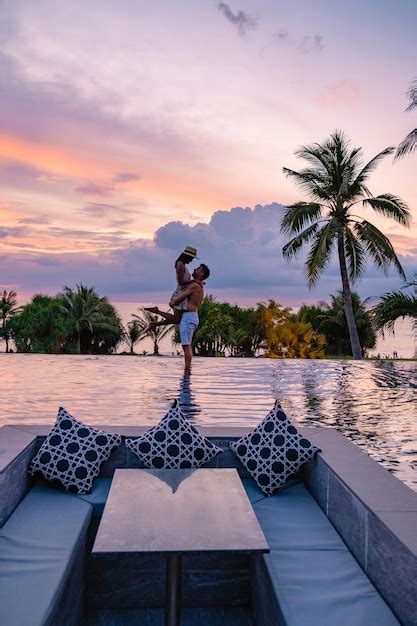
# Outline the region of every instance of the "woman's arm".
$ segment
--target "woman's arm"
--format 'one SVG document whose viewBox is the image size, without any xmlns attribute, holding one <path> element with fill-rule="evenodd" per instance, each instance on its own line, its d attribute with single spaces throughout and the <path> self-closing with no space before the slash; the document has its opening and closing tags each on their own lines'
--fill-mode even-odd
<svg viewBox="0 0 417 626">
<path fill-rule="evenodd" d="M 180 286 L 186 286 L 188 285 L 193 281 L 185 280 L 184 275 L 185 277 L 185 271 L 186 267 L 184 263 L 180 261 L 179 260 L 176 267 L 176 271 L 177 281 Z"/>
</svg>

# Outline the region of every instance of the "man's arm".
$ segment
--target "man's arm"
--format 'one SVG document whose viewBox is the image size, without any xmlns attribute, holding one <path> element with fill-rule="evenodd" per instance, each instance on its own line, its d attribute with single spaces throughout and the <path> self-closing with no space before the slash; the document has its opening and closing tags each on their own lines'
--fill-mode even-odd
<svg viewBox="0 0 417 626">
<path fill-rule="evenodd" d="M 193 282 L 177 296 L 173 298 L 170 302 L 170 304 L 177 304 L 181 302 L 191 295 L 192 295 L 198 285 L 196 284 L 198 283 Z"/>
</svg>

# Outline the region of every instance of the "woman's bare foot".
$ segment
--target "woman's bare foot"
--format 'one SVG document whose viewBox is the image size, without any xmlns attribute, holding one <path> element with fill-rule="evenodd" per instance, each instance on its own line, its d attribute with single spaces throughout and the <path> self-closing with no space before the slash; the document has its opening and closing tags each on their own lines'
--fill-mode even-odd
<svg viewBox="0 0 417 626">
<path fill-rule="evenodd" d="M 144 310 L 153 313 L 158 313 L 158 308 L 157 306 L 153 306 L 151 307 L 144 307 Z"/>
</svg>

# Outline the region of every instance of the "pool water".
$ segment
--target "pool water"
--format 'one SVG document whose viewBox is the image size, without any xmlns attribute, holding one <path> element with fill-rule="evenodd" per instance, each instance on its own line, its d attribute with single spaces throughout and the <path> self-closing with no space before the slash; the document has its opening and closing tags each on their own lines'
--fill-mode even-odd
<svg viewBox="0 0 417 626">
<path fill-rule="evenodd" d="M 0 425 L 13 422 L 40 423 L 53 423 L 59 406 L 63 406 L 77 418 L 91 424 L 113 425 L 138 424 L 151 426 L 159 421 L 175 398 L 180 398 L 183 409 L 196 425 L 255 425 L 267 414 L 277 397 L 290 418 L 298 425 L 334 427 L 417 491 L 417 362 L 275 360 L 259 359 L 195 358 L 191 378 L 184 378 L 182 358 L 171 357 L 87 356 L 12 354 L 0 354 Z"/>
</svg>

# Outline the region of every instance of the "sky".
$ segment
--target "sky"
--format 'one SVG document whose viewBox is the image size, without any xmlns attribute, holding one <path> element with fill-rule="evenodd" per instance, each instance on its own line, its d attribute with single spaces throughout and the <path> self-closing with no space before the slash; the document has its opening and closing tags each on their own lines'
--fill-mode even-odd
<svg viewBox="0 0 417 626">
<path fill-rule="evenodd" d="M 284 239 L 278 228 L 284 205 L 307 198 L 282 174 L 282 166 L 298 169 L 304 165 L 293 155 L 298 146 L 325 139 L 336 129 L 342 129 L 355 146 L 363 146 L 365 160 L 388 146 L 396 146 L 416 124 L 416 112 L 406 113 L 408 84 L 417 77 L 416 0 L 324 0 L 288 2 L 273 0 L 217 2 L 202 0 L 161 0 L 150 3 L 140 0 L 0 0 L 0 287 L 18 291 L 20 303 L 40 292 L 52 294 L 81 282 L 109 296 L 113 302 L 166 302 L 174 285 L 173 261 L 185 245 L 197 246 L 200 258 L 213 270 L 206 288 L 219 299 L 248 305 L 271 297 L 291 307 L 320 300 L 339 289 L 340 279 L 335 258 L 316 288 L 307 290 L 301 259 L 289 264 L 281 258 Z M 392 192 L 410 204 L 414 222 L 409 230 L 376 216 L 371 219 L 390 237 L 407 272 L 417 270 L 417 153 L 396 162 L 389 156 L 369 179 L 372 194 Z M 376 296 L 402 283 L 396 275 L 386 277 L 370 265 L 357 289 L 364 296 Z"/>
</svg>

